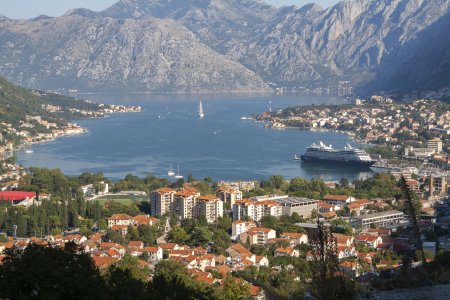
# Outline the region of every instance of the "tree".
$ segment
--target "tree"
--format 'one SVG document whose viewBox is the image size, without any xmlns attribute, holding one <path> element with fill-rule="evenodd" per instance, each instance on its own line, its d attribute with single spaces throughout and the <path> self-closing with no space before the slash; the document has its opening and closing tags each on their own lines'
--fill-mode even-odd
<svg viewBox="0 0 450 300">
<path fill-rule="evenodd" d="M 177 299 L 198 300 L 209 299 L 208 295 L 210 292 L 208 286 L 195 280 L 184 272 L 184 266 L 178 262 L 166 260 L 159 263 L 155 268 L 155 273 L 150 288 L 150 299 L 160 300 L 161 299 Z"/>
<path fill-rule="evenodd" d="M 13 248 L 7 251 L 6 258 L 0 268 L 0 298 L 5 299 L 108 299 L 108 292 L 104 283 L 99 273 L 88 254 L 79 254 L 73 251 L 73 247 L 67 247 L 64 250 L 32 244 L 23 250 L 17 248 Z"/>
<path fill-rule="evenodd" d="M 317 234 L 310 239 L 310 243 L 312 250 L 313 259 L 311 262 L 311 269 L 314 270 L 312 285 L 314 295 L 319 299 L 351 299 L 354 292 L 354 286 L 343 277 L 339 272 L 338 266 L 339 262 L 337 255 L 337 243 L 329 227 L 318 220 L 317 223 Z"/>
<path fill-rule="evenodd" d="M 106 281 L 114 298 L 119 300 L 126 299 L 148 299 L 149 296 L 146 290 L 146 283 L 149 272 L 148 268 L 139 266 L 139 259 L 128 254 L 123 257 L 123 259 L 112 265 L 108 269 L 106 276 Z"/>
<path fill-rule="evenodd" d="M 239 300 L 252 299 L 250 291 L 250 286 L 249 284 L 230 275 L 224 279 L 223 287 L 219 288 L 216 288 L 213 293 L 213 299 L 222 300 Z"/>
<path fill-rule="evenodd" d="M 179 244 L 182 244 L 189 239 L 189 236 L 184 229 L 185 228 L 179 227 L 174 227 L 168 234 L 168 239 L 172 242 Z"/>
<path fill-rule="evenodd" d="M 191 237 L 189 241 L 190 244 L 196 246 L 206 246 L 212 240 L 213 234 L 207 227 L 200 226 L 196 227 L 195 227 L 191 234 Z"/>
</svg>

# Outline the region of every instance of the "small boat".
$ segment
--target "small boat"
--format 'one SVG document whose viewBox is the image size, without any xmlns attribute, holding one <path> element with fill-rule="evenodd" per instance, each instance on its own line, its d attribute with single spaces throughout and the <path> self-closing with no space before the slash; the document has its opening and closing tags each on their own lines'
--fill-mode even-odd
<svg viewBox="0 0 450 300">
<path fill-rule="evenodd" d="M 173 172 L 172 164 L 170 162 L 170 169 L 167 173 L 167 175 L 171 177 L 175 175 L 175 172 Z"/>
<path fill-rule="evenodd" d="M 178 167 L 178 174 L 174 176 L 174 178 L 179 179 L 185 178 L 182 176 L 184 175 L 180 175 L 179 170 L 179 164 Z"/>
<path fill-rule="evenodd" d="M 302 159 L 296 155 L 294 155 L 293 160 L 294 160 L 298 161 Z"/>
<path fill-rule="evenodd" d="M 198 114 L 199 118 L 203 118 L 205 116 L 202 103 L 201 100 L 200 100 L 198 108 Z"/>
<path fill-rule="evenodd" d="M 27 145 L 26 147 L 25 145 L 24 151 L 26 154 L 30 154 L 34 153 L 33 148 L 32 150 L 31 146 Z"/>
</svg>

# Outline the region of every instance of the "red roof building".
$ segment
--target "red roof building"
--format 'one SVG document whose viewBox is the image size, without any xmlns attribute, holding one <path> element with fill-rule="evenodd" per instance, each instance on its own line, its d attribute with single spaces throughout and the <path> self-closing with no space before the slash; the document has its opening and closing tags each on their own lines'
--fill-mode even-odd
<svg viewBox="0 0 450 300">
<path fill-rule="evenodd" d="M 34 198 L 37 194 L 33 192 L 15 191 L 1 191 L 0 194 L 0 201 L 10 201 L 14 204 L 17 204 L 25 200 Z"/>
</svg>

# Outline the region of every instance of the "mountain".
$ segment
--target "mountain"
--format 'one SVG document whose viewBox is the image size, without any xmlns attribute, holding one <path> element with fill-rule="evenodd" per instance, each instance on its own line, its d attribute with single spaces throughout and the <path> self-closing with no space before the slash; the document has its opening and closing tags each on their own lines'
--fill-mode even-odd
<svg viewBox="0 0 450 300">
<path fill-rule="evenodd" d="M 380 72 L 377 75 L 376 81 L 372 83 L 371 89 L 387 90 L 402 93 L 413 91 L 438 91 L 441 89 L 450 87 L 450 38 L 450 13 L 447 14 L 423 31 L 418 38 L 418 45 L 413 47 L 413 54 L 394 71 L 387 74 Z M 389 64 L 394 59 L 388 59 L 385 64 Z"/>
<path fill-rule="evenodd" d="M 250 34 L 256 26 L 262 24 L 273 16 L 277 10 L 272 6 L 266 4 L 262 1 L 254 0 L 167 0 L 163 1 L 159 0 L 122 0 L 103 11 L 101 15 L 120 19 L 153 17 L 161 19 L 171 19 L 175 20 L 190 30 L 198 36 L 200 40 L 220 50 L 223 45 L 229 40 L 244 39 Z"/>
<path fill-rule="evenodd" d="M 396 89 L 386 79 L 402 84 L 400 79 L 409 73 L 408 82 L 420 82 L 424 85 L 406 85 L 401 89 L 406 91 L 413 87 L 438 89 L 450 86 L 445 73 L 447 69 L 446 35 L 450 35 L 450 28 L 444 20 L 450 9 L 449 0 L 363 0 L 343 1 L 326 10 L 312 3 L 301 7 L 290 6 L 277 9 L 258 0 L 122 0 L 101 12 L 80 9 L 72 10 L 58 18 L 39 18 L 27 21 L 0 20 L 0 74 L 15 82 L 25 86 L 52 89 L 60 87 L 91 91 L 190 91 L 213 90 L 267 90 L 268 86 L 276 87 L 301 88 L 326 87 L 338 81 L 348 80 L 361 91 L 388 90 Z M 439 52 L 439 57 L 428 46 L 431 42 Z M 411 69 L 420 57 L 422 66 Z"/>
<path fill-rule="evenodd" d="M 356 86 L 372 81 L 381 68 L 394 70 L 413 54 L 418 43 L 417 39 L 422 31 L 435 22 L 449 10 L 449 0 L 381 0 L 377 1 L 355 0 L 357 1 L 341 2 L 334 6 L 325 10 L 315 5 L 310 5 L 297 9 L 287 10 L 257 29 L 253 39 L 233 49 L 235 57 L 245 65 L 255 70 L 266 79 L 277 82 L 282 85 L 296 85 L 320 81 L 349 79 Z M 392 61 L 388 64 L 382 64 L 388 53 Z"/>
<path fill-rule="evenodd" d="M 41 20 L 12 20 L 0 22 L 0 73 L 14 82 L 27 87 L 47 89 L 63 88 L 91 91 L 183 91 L 210 90 L 266 90 L 267 86 L 259 76 L 238 63 L 211 49 L 196 39 L 195 35 L 173 20 L 152 18 L 134 19 L 115 19 L 104 17 L 99 18 L 85 11 L 78 10 L 61 17 Z"/>
</svg>

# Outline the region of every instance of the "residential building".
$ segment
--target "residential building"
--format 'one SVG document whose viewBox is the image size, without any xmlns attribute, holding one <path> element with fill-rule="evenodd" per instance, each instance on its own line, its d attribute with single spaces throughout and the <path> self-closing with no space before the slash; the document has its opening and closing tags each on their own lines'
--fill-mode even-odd
<svg viewBox="0 0 450 300">
<path fill-rule="evenodd" d="M 150 193 L 150 205 L 151 215 L 164 215 L 172 213 L 174 198 L 176 191 L 169 188 L 162 188 L 155 190 Z"/>
<path fill-rule="evenodd" d="M 190 219 L 194 218 L 196 214 L 195 210 L 196 210 L 197 201 L 200 194 L 197 190 L 183 190 L 175 193 L 174 197 L 174 211 L 180 219 Z"/>
<path fill-rule="evenodd" d="M 435 153 L 441 153 L 443 148 L 443 144 L 441 139 L 437 138 L 429 140 L 428 140 L 427 144 L 427 148 L 430 149 L 434 150 Z"/>
<path fill-rule="evenodd" d="M 287 248 L 279 247 L 274 252 L 274 257 L 283 257 L 287 256 L 294 257 L 299 257 L 299 251 L 291 247 L 285 247 Z"/>
<path fill-rule="evenodd" d="M 259 201 L 248 199 L 243 199 L 236 202 L 233 206 L 233 220 L 239 220 L 243 218 L 243 217 L 247 217 L 256 222 L 260 221 L 262 217 L 267 216 L 271 216 L 278 217 L 282 215 L 282 208 L 277 202 L 273 201 Z"/>
<path fill-rule="evenodd" d="M 234 239 L 235 239 L 241 234 L 245 232 L 249 229 L 253 227 L 256 227 L 256 225 L 254 221 L 247 221 L 237 220 L 233 222 L 232 223 L 232 234 L 231 238 Z"/>
<path fill-rule="evenodd" d="M 210 223 L 214 223 L 219 217 L 223 217 L 223 203 L 220 199 L 215 196 L 209 195 L 211 196 L 204 196 L 198 197 L 196 218 L 197 217 L 202 217 L 206 218 L 207 222 Z"/>
<path fill-rule="evenodd" d="M 281 238 L 283 238 L 289 240 L 294 247 L 300 244 L 308 244 L 308 237 L 306 234 L 302 233 L 288 232 L 286 232 L 281 234 Z"/>
<path fill-rule="evenodd" d="M 235 203 L 240 200 L 242 200 L 242 193 L 241 191 L 237 189 L 227 188 L 222 188 L 218 190 L 216 194 L 224 204 L 228 204 L 228 205 L 231 209 Z"/>
<path fill-rule="evenodd" d="M 400 211 L 391 210 L 389 211 L 359 216 L 351 218 L 351 222 L 353 226 L 357 227 L 361 226 L 363 230 L 369 228 L 373 223 L 377 227 L 393 226 L 402 223 L 404 220 L 404 213 Z"/>
<path fill-rule="evenodd" d="M 157 262 L 162 260 L 163 258 L 163 249 L 159 247 L 146 247 L 141 250 L 143 254 L 144 253 L 147 253 L 148 255 L 148 261 L 151 262 Z"/>
<path fill-rule="evenodd" d="M 356 199 L 355 198 L 351 196 L 341 195 L 337 195 L 327 194 L 323 199 L 323 201 L 327 202 L 327 203 L 340 206 L 342 208 L 346 206 L 349 203 L 356 201 Z"/>
<path fill-rule="evenodd" d="M 251 245 L 255 244 L 262 245 L 266 244 L 269 239 L 276 238 L 276 234 L 275 230 L 268 228 L 254 227 L 249 229 L 245 232 L 240 235 L 240 238 L 241 242 L 246 243 L 248 240 Z"/>
<path fill-rule="evenodd" d="M 377 235 L 369 234 L 363 234 L 365 233 L 362 234 L 355 237 L 355 242 L 364 243 L 368 246 L 372 248 L 377 248 L 383 241 L 381 237 Z"/>
<path fill-rule="evenodd" d="M 283 198 L 275 200 L 282 208 L 282 214 L 285 215 L 292 216 L 293 213 L 297 213 L 301 218 L 310 218 L 313 210 L 318 211 L 318 200 L 314 200 L 305 198 L 297 197 L 289 197 L 287 198 Z"/>
</svg>

